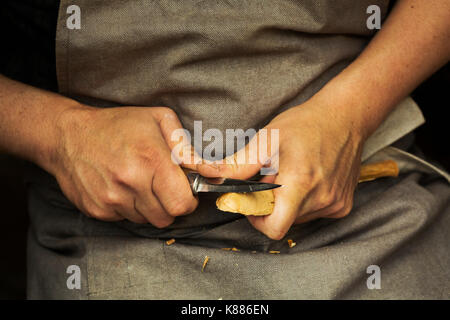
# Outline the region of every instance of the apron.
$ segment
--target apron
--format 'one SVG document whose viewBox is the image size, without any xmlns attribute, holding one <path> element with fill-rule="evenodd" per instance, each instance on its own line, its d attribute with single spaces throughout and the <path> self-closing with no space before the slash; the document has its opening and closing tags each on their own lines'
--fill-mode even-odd
<svg viewBox="0 0 450 320">
<path fill-rule="evenodd" d="M 162 230 L 129 222 L 108 223 L 86 218 L 63 196 L 55 180 L 42 171 L 36 172 L 29 184 L 29 207 L 31 222 L 28 245 L 28 298 L 107 299 L 308 299 L 338 298 L 450 298 L 450 239 L 447 232 L 450 225 L 450 189 L 443 178 L 449 179 L 448 173 L 392 145 L 425 121 L 419 108 L 410 98 L 405 98 L 366 143 L 362 159 L 369 162 L 387 158 L 399 160 L 402 175 L 396 179 L 383 179 L 358 186 L 352 211 L 347 218 L 336 220 L 322 219 L 291 228 L 284 240 L 274 241 L 255 230 L 241 215 L 219 212 L 214 205 L 217 195 L 201 194 L 199 208 L 192 214 L 177 218 L 174 224 Z M 302 1 L 286 0 L 264 1 L 196 1 L 192 0 L 170 1 L 75 1 L 61 0 L 56 41 L 58 82 L 61 93 L 84 103 L 99 107 L 111 107 L 129 105 L 170 107 L 177 113 L 184 127 L 193 133 L 194 120 L 202 120 L 204 131 L 210 128 L 227 129 L 261 128 L 277 114 L 308 99 L 351 62 L 363 49 L 374 33 L 366 28 L 366 7 L 377 3 L 384 19 L 389 1 Z M 67 7 L 73 3 L 81 8 L 81 30 L 66 29 Z M 368 290 L 366 268 L 371 265 L 381 266 L 382 289 Z M 66 268 L 72 264 L 80 267 L 81 289 L 68 290 Z M 285 239 L 293 239 L 298 245 L 289 249 Z M 176 244 L 166 246 L 164 239 L 176 238 Z M 211 257 L 204 271 L 202 267 L 205 256 Z M 221 250 L 230 247 L 240 248 L 239 252 Z M 274 249 L 281 254 L 269 254 Z"/>
</svg>

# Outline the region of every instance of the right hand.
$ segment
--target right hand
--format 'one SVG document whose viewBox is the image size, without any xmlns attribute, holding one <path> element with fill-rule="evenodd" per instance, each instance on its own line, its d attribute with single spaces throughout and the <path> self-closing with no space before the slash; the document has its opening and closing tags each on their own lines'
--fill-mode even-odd
<svg viewBox="0 0 450 320">
<path fill-rule="evenodd" d="M 135 107 L 93 108 L 84 106 L 63 112 L 58 121 L 59 137 L 53 152 L 53 159 L 49 170 L 56 178 L 65 196 L 88 216 L 105 221 L 115 221 L 127 219 L 136 223 L 150 223 L 159 228 L 166 227 L 174 221 L 174 217 L 190 213 L 195 210 L 198 201 L 193 195 L 187 178 L 182 169 L 171 158 L 171 134 L 174 130 L 182 127 L 175 112 L 165 107 Z"/>
</svg>

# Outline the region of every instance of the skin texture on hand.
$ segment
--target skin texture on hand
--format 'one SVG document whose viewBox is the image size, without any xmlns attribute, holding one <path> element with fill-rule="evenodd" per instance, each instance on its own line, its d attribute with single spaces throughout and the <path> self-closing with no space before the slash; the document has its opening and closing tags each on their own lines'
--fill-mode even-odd
<svg viewBox="0 0 450 320">
<path fill-rule="evenodd" d="M 350 118 L 346 117 L 336 109 L 313 99 L 302 105 L 288 110 L 275 117 L 264 129 L 270 130 L 279 129 L 279 170 L 276 176 L 266 176 L 262 181 L 273 182 L 284 186 L 274 190 L 275 202 L 273 213 L 264 217 L 248 216 L 250 223 L 257 229 L 263 232 L 272 239 L 281 239 L 294 223 L 301 223 L 320 217 L 335 218 L 343 217 L 349 213 L 352 206 L 354 190 L 357 184 L 360 168 L 360 159 L 364 138 L 359 128 L 353 125 Z M 255 175 L 265 162 L 262 158 L 259 164 L 227 164 L 227 163 L 211 165 L 206 164 L 198 165 L 197 170 L 205 176 L 223 176 L 241 179 L 247 179 Z M 249 146 L 237 152 L 249 154 Z M 233 154 L 232 159 L 239 157 Z M 258 139 L 257 135 L 252 139 Z"/>
<path fill-rule="evenodd" d="M 94 218 L 107 221 L 115 221 L 125 219 L 138 223 L 150 223 L 159 228 L 166 227 L 174 221 L 174 217 L 192 212 L 199 202 L 193 195 L 186 176 L 180 166 L 171 160 L 170 135 L 174 130 L 182 127 L 176 115 L 171 109 L 163 107 L 144 108 L 140 107 L 118 107 L 105 109 L 87 108 L 70 109 L 61 115 L 59 123 L 59 141 L 53 157 L 55 160 L 49 171 L 55 176 L 64 193 L 81 211 Z"/>
</svg>

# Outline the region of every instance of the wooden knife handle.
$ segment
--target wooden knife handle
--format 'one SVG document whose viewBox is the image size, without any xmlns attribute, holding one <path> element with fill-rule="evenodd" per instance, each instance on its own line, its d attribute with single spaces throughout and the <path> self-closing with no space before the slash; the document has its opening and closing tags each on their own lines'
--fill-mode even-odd
<svg viewBox="0 0 450 320">
<path fill-rule="evenodd" d="M 384 177 L 397 177 L 399 173 L 399 169 L 396 162 L 392 160 L 387 160 L 385 161 L 362 165 L 360 171 L 360 176 L 358 182 L 362 182 L 369 181 L 379 178 Z"/>
<path fill-rule="evenodd" d="M 360 176 L 358 182 L 362 182 L 374 180 L 378 178 L 385 177 L 397 177 L 399 173 L 399 169 L 396 162 L 392 160 L 387 160 L 379 162 L 362 165 L 360 169 Z M 183 171 L 187 174 L 195 171 L 183 168 Z"/>
</svg>

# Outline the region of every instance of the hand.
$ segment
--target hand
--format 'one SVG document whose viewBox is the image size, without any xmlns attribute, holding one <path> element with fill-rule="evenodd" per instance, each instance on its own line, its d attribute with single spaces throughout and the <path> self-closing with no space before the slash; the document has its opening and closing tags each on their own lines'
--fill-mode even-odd
<svg viewBox="0 0 450 320">
<path fill-rule="evenodd" d="M 174 130 L 182 127 L 176 115 L 171 109 L 163 107 L 122 107 L 101 109 L 97 108 L 83 107 L 66 111 L 59 117 L 58 126 L 60 134 L 58 144 L 54 151 L 53 159 L 50 171 L 54 175 L 67 198 L 88 216 L 105 221 L 115 221 L 125 219 L 138 223 L 149 222 L 159 228 L 166 227 L 174 221 L 174 217 L 192 212 L 198 204 L 191 191 L 189 183 L 181 168 L 171 158 L 171 144 L 170 135 Z"/>
<path fill-rule="evenodd" d="M 347 215 L 352 207 L 354 190 L 356 186 L 359 175 L 362 148 L 365 134 L 358 126 L 351 117 L 340 112 L 339 108 L 329 102 L 312 99 L 302 105 L 288 110 L 278 115 L 264 128 L 268 130 L 279 129 L 279 170 L 277 176 L 265 176 L 262 181 L 273 182 L 284 186 L 274 190 L 275 200 L 274 210 L 272 214 L 264 217 L 248 216 L 249 220 L 254 227 L 273 239 L 282 239 L 293 223 L 301 223 L 318 218 L 341 218 Z M 258 164 L 227 164 L 228 158 L 224 164 L 217 164 L 213 165 L 203 164 L 198 166 L 197 171 L 206 176 L 218 176 L 245 179 L 249 178 L 256 174 L 267 160 L 262 158 Z M 247 147 L 231 157 L 231 163 L 235 159 L 239 159 L 240 153 L 245 151 L 247 160 L 250 142 Z"/>
</svg>

